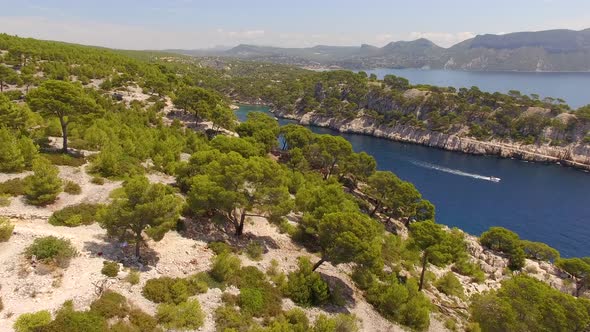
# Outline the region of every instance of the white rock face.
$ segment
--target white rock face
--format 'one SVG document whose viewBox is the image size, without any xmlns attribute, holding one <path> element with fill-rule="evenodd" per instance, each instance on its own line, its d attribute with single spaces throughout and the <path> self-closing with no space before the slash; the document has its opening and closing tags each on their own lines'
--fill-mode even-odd
<svg viewBox="0 0 590 332">
<path fill-rule="evenodd" d="M 404 125 L 396 125 L 392 127 L 376 124 L 373 119 L 363 116 L 352 119 L 337 119 L 310 113 L 300 114 L 291 114 L 279 110 L 274 113 L 279 117 L 298 120 L 303 125 L 312 125 L 330 128 L 341 132 L 361 134 L 390 139 L 396 141 L 412 143 L 449 150 L 479 155 L 494 155 L 506 158 L 513 158 L 536 162 L 551 163 L 557 163 L 578 168 L 590 170 L 590 146 L 583 144 L 571 144 L 564 147 L 560 146 L 540 145 L 523 145 L 493 140 L 488 142 L 480 141 L 471 138 L 431 131 Z"/>
</svg>

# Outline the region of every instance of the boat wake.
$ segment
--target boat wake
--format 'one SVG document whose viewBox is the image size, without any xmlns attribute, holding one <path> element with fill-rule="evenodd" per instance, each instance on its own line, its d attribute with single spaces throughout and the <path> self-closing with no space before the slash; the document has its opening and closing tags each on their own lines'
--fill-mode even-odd
<svg viewBox="0 0 590 332">
<path fill-rule="evenodd" d="M 481 175 L 462 171 L 432 164 L 425 162 L 415 161 L 411 161 L 411 163 L 417 166 L 421 167 L 435 170 L 447 173 L 461 176 L 470 177 L 476 179 L 494 182 L 499 182 L 502 179 L 491 176 L 485 176 Z"/>
</svg>

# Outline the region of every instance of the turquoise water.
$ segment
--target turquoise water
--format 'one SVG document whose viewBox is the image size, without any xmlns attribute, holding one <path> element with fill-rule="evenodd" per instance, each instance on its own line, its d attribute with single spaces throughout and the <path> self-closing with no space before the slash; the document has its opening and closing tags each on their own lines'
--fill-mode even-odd
<svg viewBox="0 0 590 332">
<path fill-rule="evenodd" d="M 349 140 L 357 152 L 365 151 L 377 159 L 379 169 L 393 172 L 403 179 L 414 183 L 423 195 L 435 204 L 437 222 L 458 227 L 476 236 L 491 226 L 503 226 L 516 232 L 524 239 L 544 242 L 558 249 L 563 256 L 590 256 L 590 174 L 557 165 L 545 165 L 492 157 L 475 156 L 355 134 L 342 134 L 326 128 L 310 127 L 314 132 L 339 135 Z M 253 111 L 269 112 L 268 107 L 252 106 L 242 106 L 236 113 L 242 122 L 247 113 Z M 497 183 L 486 180 L 490 176 L 502 178 L 501 182 Z M 279 119 L 282 126 L 290 121 Z"/>
<path fill-rule="evenodd" d="M 401 69 L 375 69 L 365 71 L 370 74 L 374 73 L 380 78 L 388 74 L 392 74 L 406 78 L 413 84 L 427 84 L 439 86 L 451 86 L 456 88 L 478 86 L 482 91 L 493 92 L 501 92 L 505 93 L 511 90 L 518 90 L 525 94 L 537 93 L 542 97 L 563 98 L 573 109 L 590 103 L 590 73 L 551 73 L 529 72 L 476 72 L 441 70 Z"/>
</svg>

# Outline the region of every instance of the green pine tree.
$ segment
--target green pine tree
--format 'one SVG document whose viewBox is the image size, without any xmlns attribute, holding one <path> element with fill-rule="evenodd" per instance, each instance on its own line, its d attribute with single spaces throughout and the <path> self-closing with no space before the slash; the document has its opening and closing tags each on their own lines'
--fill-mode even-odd
<svg viewBox="0 0 590 332">
<path fill-rule="evenodd" d="M 62 189 L 62 181 L 58 176 L 59 172 L 58 168 L 54 166 L 45 158 L 37 158 L 33 163 L 33 171 L 34 173 L 29 180 L 25 193 L 29 203 L 35 205 L 45 205 L 54 202 Z"/>
</svg>

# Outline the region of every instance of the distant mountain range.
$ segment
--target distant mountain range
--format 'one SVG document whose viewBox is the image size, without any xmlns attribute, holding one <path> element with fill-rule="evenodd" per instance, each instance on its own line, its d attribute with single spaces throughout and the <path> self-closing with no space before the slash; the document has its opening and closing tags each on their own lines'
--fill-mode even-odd
<svg viewBox="0 0 590 332">
<path fill-rule="evenodd" d="M 486 34 L 477 36 L 459 43 L 449 48 L 443 48 L 426 39 L 392 42 L 381 48 L 365 44 L 353 47 L 343 46 L 316 46 L 308 48 L 285 48 L 249 45 L 244 44 L 228 49 L 194 50 L 167 50 L 173 52 L 197 56 L 219 56 L 313 67 L 359 69 L 382 68 L 419 68 L 485 71 L 557 71 L 590 72 L 590 29 L 579 31 L 561 29 L 536 32 L 520 32 L 501 35 Z"/>
</svg>

